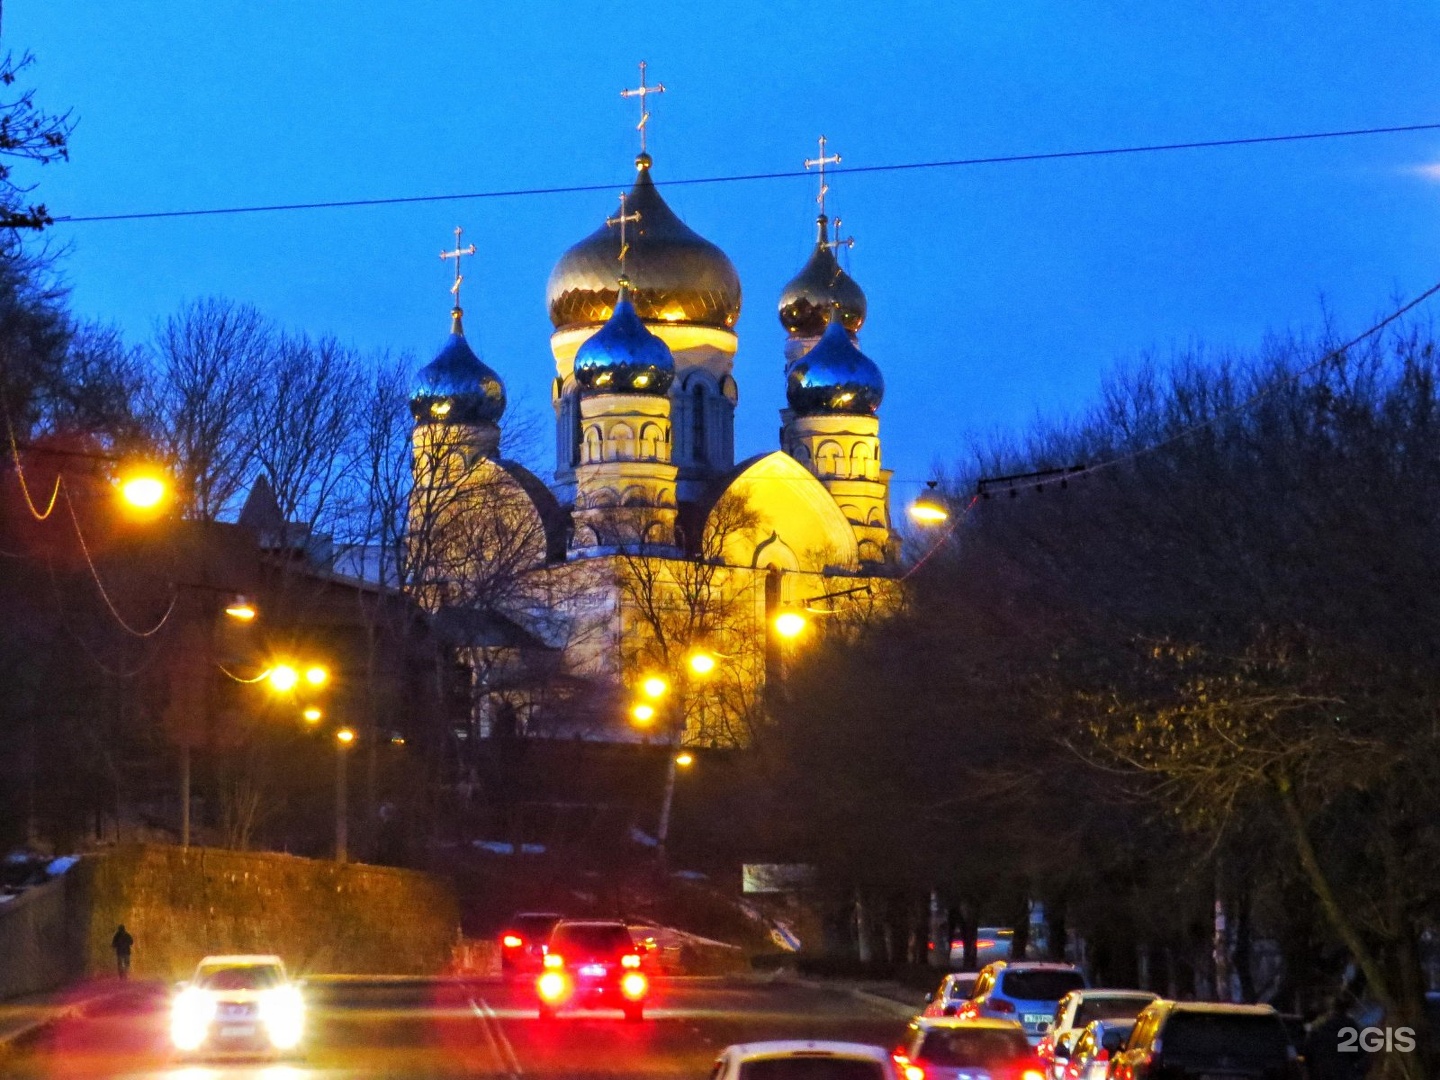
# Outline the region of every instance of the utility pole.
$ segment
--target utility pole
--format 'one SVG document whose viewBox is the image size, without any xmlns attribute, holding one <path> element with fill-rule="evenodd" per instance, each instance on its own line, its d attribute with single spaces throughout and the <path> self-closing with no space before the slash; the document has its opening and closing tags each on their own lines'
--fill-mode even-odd
<svg viewBox="0 0 1440 1080">
<path fill-rule="evenodd" d="M 342 727 L 336 733 L 335 835 L 335 862 L 344 865 L 348 860 L 348 751 L 354 739 L 354 733 L 349 727 Z"/>
</svg>

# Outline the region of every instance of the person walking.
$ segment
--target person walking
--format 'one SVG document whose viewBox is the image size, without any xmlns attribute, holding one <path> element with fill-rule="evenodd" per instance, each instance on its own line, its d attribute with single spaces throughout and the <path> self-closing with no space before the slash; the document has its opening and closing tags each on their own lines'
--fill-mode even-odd
<svg viewBox="0 0 1440 1080">
<path fill-rule="evenodd" d="M 116 956 L 118 978 L 127 979 L 131 963 L 131 955 L 134 939 L 122 923 L 118 925 L 117 929 L 112 938 L 112 947 Z"/>
</svg>

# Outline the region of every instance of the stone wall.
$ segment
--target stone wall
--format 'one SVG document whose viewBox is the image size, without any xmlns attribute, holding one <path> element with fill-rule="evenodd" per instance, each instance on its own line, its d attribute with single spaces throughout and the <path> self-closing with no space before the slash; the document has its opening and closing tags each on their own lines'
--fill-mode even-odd
<svg viewBox="0 0 1440 1080">
<path fill-rule="evenodd" d="M 12 911 L 0 910 L 0 945 L 20 944 L 0 951 L 0 985 L 13 993 L 47 989 L 79 976 L 113 974 L 115 965 L 109 942 L 117 924 L 123 923 L 134 937 L 133 976 L 177 980 L 187 977 L 200 957 L 215 953 L 277 953 L 294 974 L 430 974 L 445 970 L 458 927 L 457 905 L 448 884 L 426 874 L 384 867 L 327 862 L 277 854 L 131 844 L 86 858 L 58 881 L 41 888 L 63 896 L 63 911 L 49 911 L 55 900 L 38 896 L 50 917 L 17 923 L 36 902 Z M 62 953 L 68 958 L 62 965 L 52 960 Z"/>
</svg>

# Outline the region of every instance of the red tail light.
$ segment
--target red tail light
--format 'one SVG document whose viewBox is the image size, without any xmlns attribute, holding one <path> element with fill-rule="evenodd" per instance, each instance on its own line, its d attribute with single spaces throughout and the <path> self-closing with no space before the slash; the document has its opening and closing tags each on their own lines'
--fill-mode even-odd
<svg viewBox="0 0 1440 1080">
<path fill-rule="evenodd" d="M 1104 1062 L 1109 1060 L 1110 1055 L 1108 1050 L 1103 1048 L 1103 1047 L 1096 1052 L 1094 1060 Z"/>
<path fill-rule="evenodd" d="M 537 992 L 542 999 L 548 1003 L 554 1003 L 562 1000 L 568 996 L 570 987 L 564 975 L 555 971 L 546 971 L 537 981 Z"/>
<path fill-rule="evenodd" d="M 987 1001 L 986 1006 L 990 1011 L 1005 1014 L 1014 1014 L 1016 1010 L 1013 1003 L 1003 999 L 995 998 Z"/>
<path fill-rule="evenodd" d="M 639 956 L 635 954 L 626 954 L 621 957 L 621 967 L 629 969 L 635 969 L 640 967 L 641 961 Z"/>
<path fill-rule="evenodd" d="M 891 1055 L 902 1080 L 925 1080 L 926 1074 L 922 1066 L 912 1063 L 902 1051 L 898 1049 Z"/>
<path fill-rule="evenodd" d="M 630 972 L 623 976 L 621 983 L 621 991 L 624 997 L 631 1001 L 640 1000 L 646 995 L 648 988 L 648 983 L 644 975 L 637 972 Z"/>
<path fill-rule="evenodd" d="M 523 939 L 513 934 L 505 934 L 502 939 L 503 946 L 507 948 L 520 948 L 523 944 Z"/>
<path fill-rule="evenodd" d="M 1026 1069 L 1021 1074 L 1020 1080 L 1045 1080 L 1044 1074 L 1039 1071 L 1031 1069 Z"/>
<path fill-rule="evenodd" d="M 563 959 L 559 954 L 553 953 L 547 953 L 543 959 L 543 966 L 545 969 L 556 970 L 564 967 Z"/>
</svg>

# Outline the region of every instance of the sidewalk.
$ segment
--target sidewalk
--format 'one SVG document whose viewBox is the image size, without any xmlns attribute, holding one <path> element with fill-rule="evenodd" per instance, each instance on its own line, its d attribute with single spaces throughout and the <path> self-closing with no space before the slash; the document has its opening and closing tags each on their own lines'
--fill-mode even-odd
<svg viewBox="0 0 1440 1080">
<path fill-rule="evenodd" d="M 108 1000 L 149 992 L 147 983 L 123 981 L 116 979 L 99 979 L 44 994 L 31 995 L 0 1002 L 0 1055 L 16 1041 L 52 1023 L 83 1014 L 88 1009 Z"/>
</svg>

